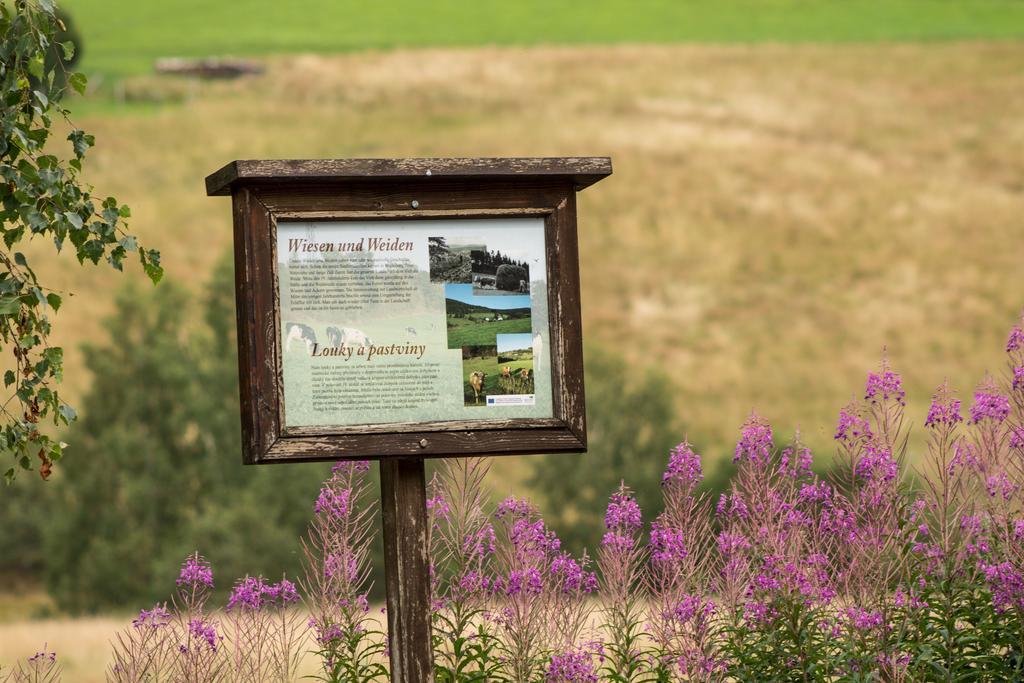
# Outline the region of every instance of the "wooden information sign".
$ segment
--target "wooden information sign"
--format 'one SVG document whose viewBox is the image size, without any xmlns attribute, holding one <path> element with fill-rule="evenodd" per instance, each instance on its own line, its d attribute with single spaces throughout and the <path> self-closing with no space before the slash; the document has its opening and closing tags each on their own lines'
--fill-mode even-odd
<svg viewBox="0 0 1024 683">
<path fill-rule="evenodd" d="M 370 458 L 380 460 L 392 679 L 398 681 L 431 681 L 429 564 L 426 541 L 424 458 L 585 451 L 586 440 L 575 193 L 612 173 L 608 158 L 270 160 L 233 162 L 206 178 L 207 194 L 233 197 L 237 313 L 244 460 L 247 464 Z"/>
</svg>

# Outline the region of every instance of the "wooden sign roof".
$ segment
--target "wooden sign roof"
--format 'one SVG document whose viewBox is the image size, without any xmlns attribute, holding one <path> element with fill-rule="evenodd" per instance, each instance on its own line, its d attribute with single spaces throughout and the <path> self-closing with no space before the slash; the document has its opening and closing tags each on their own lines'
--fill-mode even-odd
<svg viewBox="0 0 1024 683">
<path fill-rule="evenodd" d="M 350 181 L 367 181 L 383 179 L 403 180 L 460 179 L 509 179 L 521 177 L 571 178 L 578 191 L 613 173 L 609 157 L 555 157 L 551 158 L 428 158 L 406 159 L 325 159 L 303 160 L 237 160 L 229 163 L 206 178 L 207 195 L 229 195 L 234 186 L 248 183 Z"/>
</svg>

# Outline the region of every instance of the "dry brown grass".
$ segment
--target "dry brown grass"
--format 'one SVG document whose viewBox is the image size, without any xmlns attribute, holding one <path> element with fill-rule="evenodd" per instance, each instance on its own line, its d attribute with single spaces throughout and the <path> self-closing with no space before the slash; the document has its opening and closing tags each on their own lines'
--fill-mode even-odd
<svg viewBox="0 0 1024 683">
<path fill-rule="evenodd" d="M 87 617 L 32 620 L 0 621 L 0 666 L 5 667 L 2 671 L 42 650 L 57 653 L 62 670 L 61 683 L 105 683 L 105 672 L 110 662 L 111 646 L 120 631 L 129 625 L 132 615 L 122 617 Z M 311 653 L 314 643 L 307 639 L 300 647 L 303 654 L 298 667 L 298 680 L 307 680 L 318 672 L 318 659 Z M 371 625 L 372 630 L 380 630 L 382 625 Z M 375 614 L 381 609 L 375 606 L 371 610 Z"/>
<path fill-rule="evenodd" d="M 755 406 L 786 431 L 799 424 L 814 447 L 828 450 L 835 411 L 862 387 L 863 376 L 887 344 L 893 364 L 905 373 L 911 394 L 911 414 L 920 422 L 929 392 L 945 377 L 968 391 L 986 368 L 999 370 L 1005 332 L 1024 303 L 1019 285 L 1024 253 L 1024 44 L 1007 43 L 894 46 L 647 47 L 426 50 L 276 59 L 262 78 L 198 88 L 196 98 L 153 114 L 96 112 L 80 122 L 99 139 L 89 179 L 132 205 L 134 230 L 163 251 L 169 277 L 195 284 L 231 243 L 228 200 L 204 197 L 203 176 L 233 158 L 378 156 L 611 155 L 616 174 L 579 197 L 585 342 L 615 349 L 630 363 L 658 366 L 675 382 L 683 424 L 703 447 L 723 452 L 746 414 Z M 47 278 L 78 294 L 59 317 L 59 340 L 72 349 L 100 331 L 95 317 L 111 309 L 111 289 L 124 281 L 103 270 L 82 269 L 65 262 L 44 269 Z M 70 352 L 71 389 L 82 390 L 81 355 Z"/>
<path fill-rule="evenodd" d="M 108 617 L 81 617 L 0 623 L 0 664 L 10 666 L 44 649 L 58 653 L 58 659 L 64 670 L 63 683 L 103 683 L 104 671 L 108 661 L 110 640 L 126 621 Z"/>
</svg>

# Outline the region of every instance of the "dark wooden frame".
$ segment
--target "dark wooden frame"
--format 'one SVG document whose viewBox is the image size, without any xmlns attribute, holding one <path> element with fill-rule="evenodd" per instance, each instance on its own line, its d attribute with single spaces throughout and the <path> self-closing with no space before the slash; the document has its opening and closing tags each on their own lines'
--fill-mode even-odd
<svg viewBox="0 0 1024 683">
<path fill-rule="evenodd" d="M 611 174 L 610 159 L 589 157 L 544 159 L 471 159 L 235 161 L 206 178 L 208 195 L 231 195 L 233 202 L 240 382 L 244 461 L 249 464 L 354 458 L 439 457 L 586 451 L 586 434 L 575 192 Z M 548 306 L 554 418 L 544 419 L 497 419 L 332 427 L 285 427 L 282 364 L 277 276 L 276 231 L 278 221 L 429 219 L 523 217 L 544 217 L 549 301 Z"/>
</svg>

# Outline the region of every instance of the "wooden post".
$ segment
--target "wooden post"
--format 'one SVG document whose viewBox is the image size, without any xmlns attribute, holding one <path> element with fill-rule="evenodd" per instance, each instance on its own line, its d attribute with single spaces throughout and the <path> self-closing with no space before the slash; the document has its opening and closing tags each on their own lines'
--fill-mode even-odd
<svg viewBox="0 0 1024 683">
<path fill-rule="evenodd" d="M 429 551 L 427 544 L 426 486 L 424 460 L 420 458 L 388 458 L 380 461 L 381 488 L 381 505 L 383 522 L 391 678 L 395 683 L 433 683 L 433 674 L 430 611 Z"/>
</svg>

